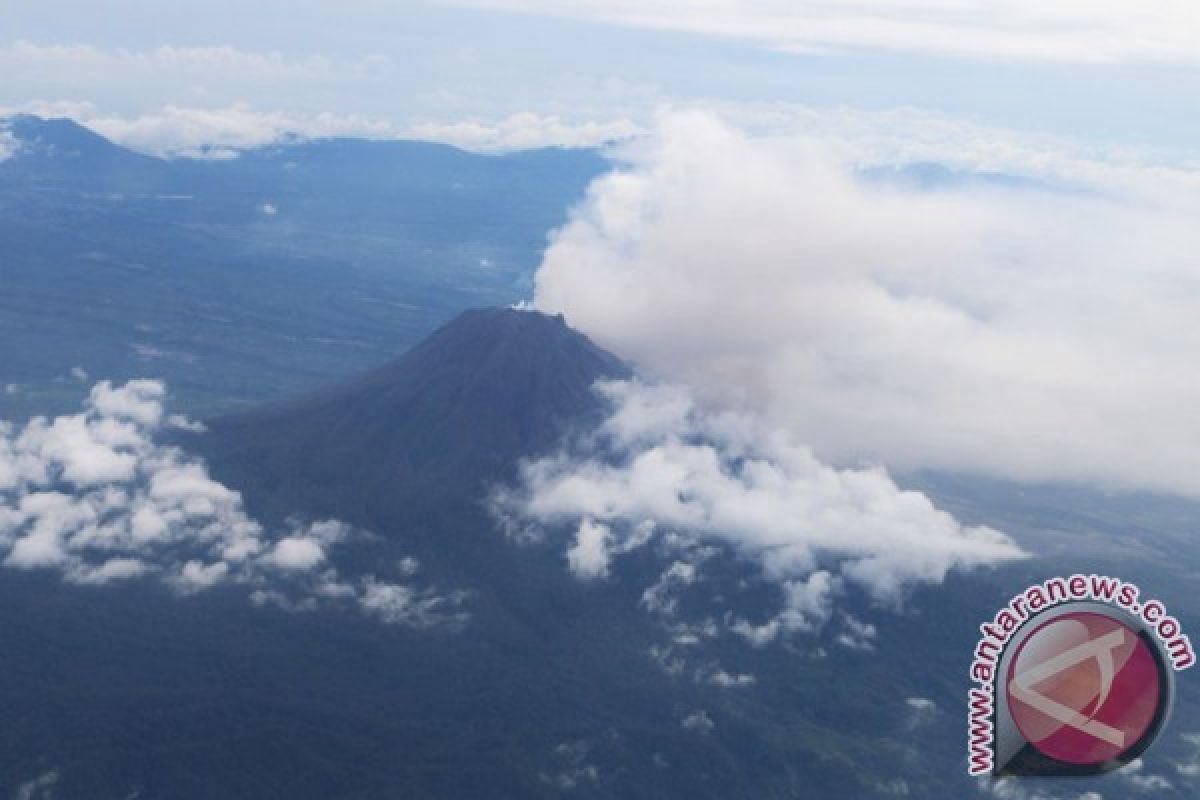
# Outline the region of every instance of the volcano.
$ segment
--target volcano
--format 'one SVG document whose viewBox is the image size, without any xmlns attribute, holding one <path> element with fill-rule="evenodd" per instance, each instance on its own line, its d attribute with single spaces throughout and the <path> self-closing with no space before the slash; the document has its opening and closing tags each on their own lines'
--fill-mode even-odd
<svg viewBox="0 0 1200 800">
<path fill-rule="evenodd" d="M 415 521 L 423 515 L 454 511 L 457 506 L 477 503 L 488 484 L 512 479 L 520 459 L 545 454 L 572 432 L 589 429 L 604 412 L 593 385 L 598 381 L 630 377 L 629 367 L 566 325 L 563 317 L 512 309 L 482 309 L 464 312 L 405 355 L 358 378 L 287 403 L 212 421 L 200 443 L 220 476 L 235 485 L 267 488 L 286 506 L 301 500 L 316 513 L 343 514 L 351 507 L 363 524 L 393 528 L 398 520 Z"/>
<path fill-rule="evenodd" d="M 907 696 L 949 709 L 959 684 L 928 675 L 929 661 L 953 665 L 969 649 L 981 611 L 977 584 L 942 587 L 960 599 L 935 618 L 899 617 L 877 636 L 883 659 L 835 645 L 835 630 L 799 641 L 755 648 L 729 630 L 731 617 L 761 619 L 778 608 L 780 592 L 728 549 L 708 543 L 674 612 L 650 609 L 646 595 L 675 565 L 680 551 L 652 544 L 618 558 L 605 579 L 581 580 L 570 572 L 565 555 L 575 531 L 545 529 L 534 542 L 511 541 L 485 504 L 490 486 L 513 480 L 523 459 L 553 452 L 577 432 L 587 432 L 607 413 L 595 382 L 632 377 L 630 368 L 555 316 L 508 308 L 464 312 L 406 354 L 353 380 L 287 402 L 208 421 L 208 432 L 180 433 L 179 446 L 206 455 L 213 476 L 242 493 L 253 516 L 274 527 L 291 515 L 344 519 L 359 531 L 329 563 L 342 575 L 397 580 L 402 563 L 413 590 L 460 596 L 464 624 L 444 628 L 386 624 L 347 605 L 301 609 L 247 602 L 252 586 L 233 584 L 177 599 L 152 580 L 99 589 L 61 585 L 52 575 L 18 573 L 0 582 L 0 629 L 7 639 L 0 704 L 13 724 L 0 731 L 0 745 L 23 775 L 54 774 L 63 797 L 510 798 L 963 797 L 971 787 L 958 774 L 958 726 L 912 719 Z M 939 759 L 923 766 L 910 744 L 916 726 Z M 69 649 L 47 647 L 47 631 L 65 631 Z"/>
</svg>

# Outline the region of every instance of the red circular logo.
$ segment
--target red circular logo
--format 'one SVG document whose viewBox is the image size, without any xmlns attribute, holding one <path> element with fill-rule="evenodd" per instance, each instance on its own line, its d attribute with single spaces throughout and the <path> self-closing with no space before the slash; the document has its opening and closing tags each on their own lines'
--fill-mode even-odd
<svg viewBox="0 0 1200 800">
<path fill-rule="evenodd" d="M 1040 625 L 1022 642 L 1009 667 L 1006 686 L 1010 713 L 1022 736 L 1039 751 L 1059 761 L 1077 765 L 1093 765 L 1119 758 L 1155 733 L 1154 727 L 1166 694 L 1155 655 L 1136 631 L 1117 619 L 1096 612 L 1075 612 L 1061 615 Z"/>
</svg>

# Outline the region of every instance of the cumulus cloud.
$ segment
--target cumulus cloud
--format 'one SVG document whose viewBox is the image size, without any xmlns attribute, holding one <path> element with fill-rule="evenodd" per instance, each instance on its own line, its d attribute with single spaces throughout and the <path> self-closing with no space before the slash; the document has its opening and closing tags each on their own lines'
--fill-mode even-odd
<svg viewBox="0 0 1200 800">
<path fill-rule="evenodd" d="M 364 582 L 358 603 L 365 613 L 375 616 L 388 624 L 402 624 L 420 628 L 447 625 L 457 627 L 467 622 L 467 615 L 458 609 L 465 599 L 465 594 L 439 595 L 430 590 L 418 590 L 411 587 L 394 583 L 382 583 L 369 576 Z"/>
<path fill-rule="evenodd" d="M 744 673 L 732 674 L 723 670 L 717 670 L 708 676 L 708 682 L 714 685 L 724 688 L 743 688 L 755 685 L 756 679 L 754 675 Z"/>
<path fill-rule="evenodd" d="M 756 625 L 741 619 L 734 622 L 731 627 L 734 632 L 742 636 L 754 646 L 761 647 L 773 641 L 781 634 L 790 634 L 798 632 L 812 632 L 824 626 L 832 614 L 834 597 L 841 586 L 841 581 L 826 570 L 818 570 L 802 579 L 789 579 L 781 582 L 785 599 L 784 607 L 776 616 L 764 623 Z M 894 596 L 896 587 L 885 590 L 890 596 Z"/>
<path fill-rule="evenodd" d="M 609 549 L 612 536 L 610 531 L 606 525 L 596 523 L 585 517 L 579 524 L 574 543 L 567 551 L 567 557 L 571 570 L 580 577 L 589 578 L 607 576 L 610 557 Z"/>
<path fill-rule="evenodd" d="M 715 724 L 705 710 L 698 710 L 689 714 L 682 719 L 681 724 L 684 729 L 702 734 L 710 734 L 715 728 Z"/>
<path fill-rule="evenodd" d="M 682 561 L 676 561 L 662 573 L 656 583 L 645 590 L 641 598 L 641 604 L 650 611 L 659 614 L 670 615 L 675 612 L 678 600 L 677 594 L 678 590 L 694 583 L 697 577 L 697 567 L 693 564 Z"/>
<path fill-rule="evenodd" d="M 695 406 L 682 389 L 617 380 L 597 385 L 614 410 L 600 428 L 577 447 L 523 464 L 519 485 L 496 491 L 492 498 L 493 509 L 519 531 L 528 523 L 540 527 L 569 526 L 576 531 L 566 553 L 574 572 L 590 578 L 604 577 L 614 557 L 668 536 L 695 537 L 730 547 L 781 587 L 785 609 L 762 625 L 736 619 L 730 627 L 755 644 L 765 644 L 783 633 L 816 631 L 831 618 L 834 599 L 848 581 L 881 601 L 895 601 L 910 584 L 940 582 L 948 571 L 998 563 L 1023 554 L 1006 536 L 986 528 L 964 527 L 918 492 L 901 491 L 881 468 L 837 470 L 818 461 L 809 450 L 781 432 L 763 428 L 754 418 L 728 412 L 710 413 Z M 696 579 L 695 562 L 674 563 L 642 597 L 642 604 L 658 614 L 674 612 L 676 592 Z M 872 627 L 846 618 L 847 643 L 861 647 L 871 643 Z"/>
<path fill-rule="evenodd" d="M 1101 4 L 1079 0 L 1020 0 L 999 4 L 978 0 L 947 2 L 940 0 L 867 0 L 850 4 L 827 0 L 757 0 L 735 3 L 718 0 L 588 0 L 567 5 L 546 0 L 458 0 L 459 4 L 593 20 L 654 29 L 680 31 L 759 42 L 772 48 L 803 53 L 866 49 L 954 55 L 975 58 L 999 58 L 1088 63 L 1116 63 L 1135 62 L 1194 64 L 1199 60 L 1200 18 L 1190 5 L 1169 0 Z"/>
<path fill-rule="evenodd" d="M 419 627 L 464 623 L 463 594 L 444 596 L 432 590 L 365 576 L 345 580 L 329 564 L 332 550 L 357 534 L 341 521 L 292 522 L 284 531 L 270 531 L 245 511 L 240 494 L 213 479 L 202 462 L 178 448 L 157 443 L 154 436 L 165 427 L 202 429 L 184 417 L 164 413 L 165 387 L 157 381 L 136 380 L 118 387 L 104 380 L 92 387 L 81 413 L 54 418 L 36 417 L 19 428 L 0 421 L 0 565 L 12 569 L 53 569 L 73 584 L 100 586 L 152 575 L 183 594 L 201 592 L 227 582 L 254 587 L 253 601 L 297 609 L 349 603 L 384 622 Z M 404 559 L 395 570 L 400 577 L 411 577 L 420 567 L 414 559 Z"/>
<path fill-rule="evenodd" d="M 1169 181 L 1101 184 L 1067 194 L 1030 188 L 951 187 L 928 192 L 861 178 L 858 165 L 806 137 L 746 135 L 706 114 L 683 112 L 664 114 L 657 135 L 627 149 L 628 166 L 598 180 L 571 220 L 555 237 L 536 276 L 535 307 L 558 313 L 656 378 L 681 383 L 706 408 L 735 408 L 767 420 L 833 463 L 966 471 L 1031 481 L 1060 480 L 1200 495 L 1200 452 L 1186 433 L 1200 394 L 1191 366 L 1198 348 L 1195 252 L 1199 251 L 1200 184 L 1185 170 Z"/>
<path fill-rule="evenodd" d="M 877 634 L 877 629 L 875 625 L 858 619 L 848 614 L 843 617 L 843 629 L 835 638 L 835 643 L 852 650 L 871 651 L 875 649 L 874 641 Z"/>
</svg>

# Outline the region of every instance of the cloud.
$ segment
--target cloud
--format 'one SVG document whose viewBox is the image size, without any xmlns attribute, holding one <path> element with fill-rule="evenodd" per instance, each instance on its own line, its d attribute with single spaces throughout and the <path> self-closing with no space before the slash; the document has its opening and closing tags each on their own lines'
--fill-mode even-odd
<svg viewBox="0 0 1200 800">
<path fill-rule="evenodd" d="M 553 758 L 555 765 L 553 774 L 541 770 L 538 776 L 540 781 L 564 791 L 571 790 L 584 783 L 596 783 L 600 778 L 600 771 L 596 766 L 587 761 L 592 749 L 591 745 L 584 740 L 572 742 L 562 742 L 555 747 Z"/>
<path fill-rule="evenodd" d="M 401 624 L 419 628 L 446 626 L 459 627 L 467 621 L 467 615 L 457 609 L 465 598 L 462 594 L 441 596 L 427 590 L 423 591 L 399 584 L 378 582 L 369 576 L 364 582 L 358 602 L 364 612 L 390 624 Z"/>
<path fill-rule="evenodd" d="M 60 778 L 59 769 L 53 769 L 41 775 L 18 785 L 13 795 L 13 800 L 50 800 L 55 794 L 54 789 Z"/>
<path fill-rule="evenodd" d="M 559 314 L 654 378 L 681 384 L 702 408 L 736 409 L 779 428 L 833 464 L 882 463 L 897 469 L 934 468 L 1033 481 L 1062 481 L 1200 495 L 1200 452 L 1186 435 L 1200 392 L 1191 367 L 1200 342 L 1193 321 L 1200 312 L 1193 254 L 1200 249 L 1200 183 L 1183 171 L 1174 180 L 1105 182 L 1067 193 L 1028 187 L 953 186 L 930 192 L 861 178 L 860 167 L 818 142 L 798 136 L 748 136 L 704 113 L 664 114 L 657 136 L 627 148 L 628 165 L 596 181 L 569 223 L 554 236 L 536 276 L 535 307 Z"/>
<path fill-rule="evenodd" d="M 583 578 L 607 577 L 610 558 L 609 548 L 612 537 L 607 525 L 594 523 L 591 519 L 585 518 L 579 524 L 574 543 L 567 551 L 567 558 L 571 571 Z"/>
<path fill-rule="evenodd" d="M 732 674 L 723 670 L 719 670 L 708 676 L 708 682 L 713 684 L 722 688 L 744 688 L 752 686 L 757 682 L 755 676 L 748 674 Z"/>
<path fill-rule="evenodd" d="M 751 417 L 725 412 L 714 414 L 698 409 L 683 390 L 628 381 L 599 383 L 598 390 L 612 404 L 612 413 L 593 436 L 559 454 L 524 463 L 518 485 L 500 489 L 491 498 L 493 510 L 513 528 L 571 526 L 576 532 L 566 554 L 574 572 L 593 579 L 605 576 L 614 557 L 654 542 L 692 537 L 730 547 L 780 586 L 785 606 L 775 618 L 759 625 L 737 619 L 730 627 L 756 645 L 766 644 L 782 633 L 817 631 L 831 617 L 834 598 L 848 581 L 881 601 L 894 602 L 910 584 L 941 582 L 948 571 L 998 563 L 1023 555 L 1007 537 L 987 528 L 963 527 L 919 493 L 900 490 L 882 469 L 838 470 L 823 464 L 784 433 L 764 428 Z M 658 614 L 674 613 L 676 592 L 696 579 L 694 563 L 675 563 L 643 595 L 641 604 Z M 868 644 L 874 628 L 847 620 L 847 642 L 859 647 Z"/>
<path fill-rule="evenodd" d="M 846 614 L 843 619 L 843 630 L 835 638 L 836 643 L 848 649 L 869 652 L 875 649 L 874 641 L 877 634 L 877 629 L 875 625 L 859 620 L 851 615 Z"/>
<path fill-rule="evenodd" d="M 1193 150 L 1157 146 L 1107 143 L 1099 139 L 1084 140 L 1063 134 L 1054 135 L 1031 129 L 1016 130 L 927 108 L 901 107 L 886 108 L 822 107 L 788 102 L 710 101 L 703 106 L 706 112 L 756 139 L 803 139 L 818 145 L 828 159 L 845 167 L 901 166 L 911 164 L 935 164 L 966 172 L 993 173 L 1081 193 L 1096 186 L 1153 195 L 1168 187 L 1196 190 L 1200 185 L 1200 165 Z"/>
<path fill-rule="evenodd" d="M 803 579 L 789 579 L 782 582 L 784 597 L 784 607 L 776 616 L 762 624 L 756 625 L 740 619 L 732 624 L 731 629 L 757 648 L 770 643 L 782 634 L 786 635 L 798 632 L 813 632 L 822 628 L 832 615 L 834 596 L 841 588 L 841 581 L 826 570 L 816 570 Z M 894 597 L 899 587 L 889 587 L 881 590 L 889 597 Z M 807 557 L 806 565 L 814 562 L 815 558 Z M 847 640 L 849 646 L 853 646 L 852 640 Z M 797 572 L 805 571 L 803 566 Z"/>
<path fill-rule="evenodd" d="M 935 703 L 931 699 L 917 696 L 906 698 L 906 705 L 915 712 L 923 714 L 936 712 L 937 708 Z"/>
<path fill-rule="evenodd" d="M 292 138 L 317 139 L 349 136 L 372 139 L 398 138 L 401 134 L 391 123 L 356 115 L 337 115 L 329 113 L 303 114 L 257 111 L 243 103 L 220 108 L 189 108 L 172 106 L 131 118 L 108 115 L 90 117 L 79 121 L 115 142 L 144 153 L 166 157 L 178 156 L 221 159 L 235 157 L 240 150 L 275 144 Z"/>
<path fill-rule="evenodd" d="M 191 46 L 166 44 L 138 49 L 79 43 L 42 43 L 19 39 L 0 44 L 0 70 L 10 78 L 13 86 L 59 87 L 75 97 L 111 96 L 111 88 L 137 86 L 143 96 L 162 96 L 165 91 L 181 97 L 206 97 L 210 86 L 226 97 L 243 97 L 248 93 L 269 93 L 297 87 L 343 86 L 380 79 L 392 71 L 393 64 L 385 55 L 369 54 L 343 58 L 316 53 L 288 54 L 275 50 L 248 50 L 228 45 Z M 87 103 L 75 103 L 75 107 L 86 107 Z"/>
<path fill-rule="evenodd" d="M 873 50 L 961 56 L 973 59 L 1006 59 L 1085 63 L 1158 63 L 1194 65 L 1200 61 L 1200 16 L 1190 4 L 1164 0 L 1099 4 L 1082 0 L 1021 0 L 1000 4 L 977 0 L 866 0 L 852 4 L 826 0 L 756 0 L 734 3 L 718 0 L 588 0 L 565 5 L 544 0 L 458 0 L 461 5 L 567 17 L 630 26 L 754 41 L 775 49 L 805 53 Z"/>
<path fill-rule="evenodd" d="M 595 147 L 632 138 L 644 132 L 643 128 L 627 118 L 599 121 L 568 122 L 555 115 L 541 115 L 530 112 L 520 112 L 497 121 L 469 120 L 450 123 L 419 123 L 408 128 L 406 133 L 413 138 L 447 143 L 469 150 L 481 152 L 504 152 L 552 146 L 569 147 Z"/>
<path fill-rule="evenodd" d="M 519 112 L 497 120 L 473 119 L 447 123 L 432 121 L 404 124 L 359 114 L 311 113 L 260 110 L 241 102 L 219 107 L 189 107 L 172 104 L 131 117 L 102 112 L 94 104 L 83 102 L 33 102 L 0 109 L 0 115 L 30 113 L 45 117 L 67 117 L 122 146 L 149 155 L 166 158 L 181 157 L 218 160 L 234 158 L 243 150 L 294 141 L 348 137 L 378 140 L 418 140 L 444 143 L 474 152 L 499 153 L 546 147 L 597 147 L 631 138 L 645 131 L 627 118 L 568 121 L 559 116 Z M 15 152 L 18 143 L 9 136 L 0 139 L 0 160 Z M 279 211 L 274 204 L 264 203 L 263 214 L 272 215 Z"/>
<path fill-rule="evenodd" d="M 715 728 L 715 724 L 705 710 L 697 710 L 684 717 L 681 724 L 684 729 L 706 735 L 712 732 Z"/>
<path fill-rule="evenodd" d="M 290 571 L 300 570 L 305 571 L 313 569 L 323 563 L 327 557 L 327 550 L 350 536 L 350 529 L 337 521 L 326 520 L 310 526 L 302 532 L 280 539 L 263 558 L 264 562 L 279 569 Z"/>
<path fill-rule="evenodd" d="M 19 143 L 9 130 L 0 129 L 0 163 L 6 160 L 16 153 L 19 147 Z"/>
<path fill-rule="evenodd" d="M 135 380 L 118 387 L 104 380 L 92 387 L 81 413 L 54 418 L 36 417 L 20 428 L 0 421 L 0 565 L 12 569 L 53 569 L 70 583 L 96 587 L 153 575 L 182 594 L 201 592 L 229 582 L 254 588 L 251 600 L 260 605 L 272 603 L 293 611 L 347 603 L 384 622 L 425 628 L 440 624 L 460 627 L 466 620 L 462 592 L 443 596 L 429 587 L 416 587 L 367 575 L 345 579 L 329 563 L 333 549 L 361 534 L 338 520 L 292 521 L 285 531 L 270 531 L 246 513 L 240 494 L 213 479 L 202 462 L 178 448 L 157 443 L 154 436 L 164 428 L 203 429 L 184 417 L 164 414 L 165 387 L 157 381 Z M 415 559 L 405 558 L 396 565 L 397 578 L 411 578 L 420 568 Z"/>
<path fill-rule="evenodd" d="M 296 58 L 286 56 L 276 51 L 247 51 L 229 45 L 207 46 L 185 46 L 163 45 L 148 49 L 104 48 L 86 44 L 41 44 L 24 40 L 17 40 L 0 48 L 0 63 L 23 66 L 36 65 L 51 69 L 66 66 L 91 70 L 121 67 L 140 72 L 175 68 L 195 70 L 198 75 L 210 74 L 215 70 L 227 70 L 293 79 L 310 77 L 330 71 L 333 59 L 319 55 Z"/>
<path fill-rule="evenodd" d="M 1147 773 L 1143 759 L 1138 758 L 1123 767 L 1119 772 L 1138 792 L 1160 792 L 1172 789 L 1172 784 L 1168 779 L 1161 775 Z"/>
<path fill-rule="evenodd" d="M 1065 793 L 1061 794 L 1054 790 L 1048 790 L 1043 787 L 1031 786 L 1029 782 L 1011 778 L 987 778 L 979 780 L 979 786 L 983 796 L 997 800 L 1105 800 L 1100 793 L 1093 791 L 1085 791 L 1081 793 Z"/>
<path fill-rule="evenodd" d="M 697 578 L 697 566 L 683 561 L 676 561 L 665 570 L 654 585 L 645 590 L 641 598 L 641 605 L 653 613 L 668 615 L 674 614 L 678 603 L 677 591 L 694 583 Z"/>
<path fill-rule="evenodd" d="M 1175 764 L 1176 772 L 1185 780 L 1190 781 L 1200 778 L 1200 733 L 1183 733 L 1180 738 L 1193 749 L 1189 758 L 1180 761 Z"/>
</svg>

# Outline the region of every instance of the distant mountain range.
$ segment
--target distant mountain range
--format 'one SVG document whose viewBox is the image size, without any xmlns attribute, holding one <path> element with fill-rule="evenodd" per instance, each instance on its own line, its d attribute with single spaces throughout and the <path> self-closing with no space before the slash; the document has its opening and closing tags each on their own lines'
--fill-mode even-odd
<svg viewBox="0 0 1200 800">
<path fill-rule="evenodd" d="M 565 222 L 568 209 L 609 163 L 598 151 L 550 149 L 488 157 L 425 142 L 340 139 L 296 141 L 241 152 L 236 159 L 160 159 L 133 153 L 68 120 L 18 116 L 0 122 L 10 135 L 16 152 L 0 162 L 0 240 L 5 242 L 0 318 L 0 418 L 73 409 L 80 394 L 71 370 L 109 377 L 157 376 L 168 380 L 180 408 L 206 414 L 291 395 L 367 368 L 406 348 L 465 307 L 509 304 L 526 296 L 549 231 Z"/>
</svg>

